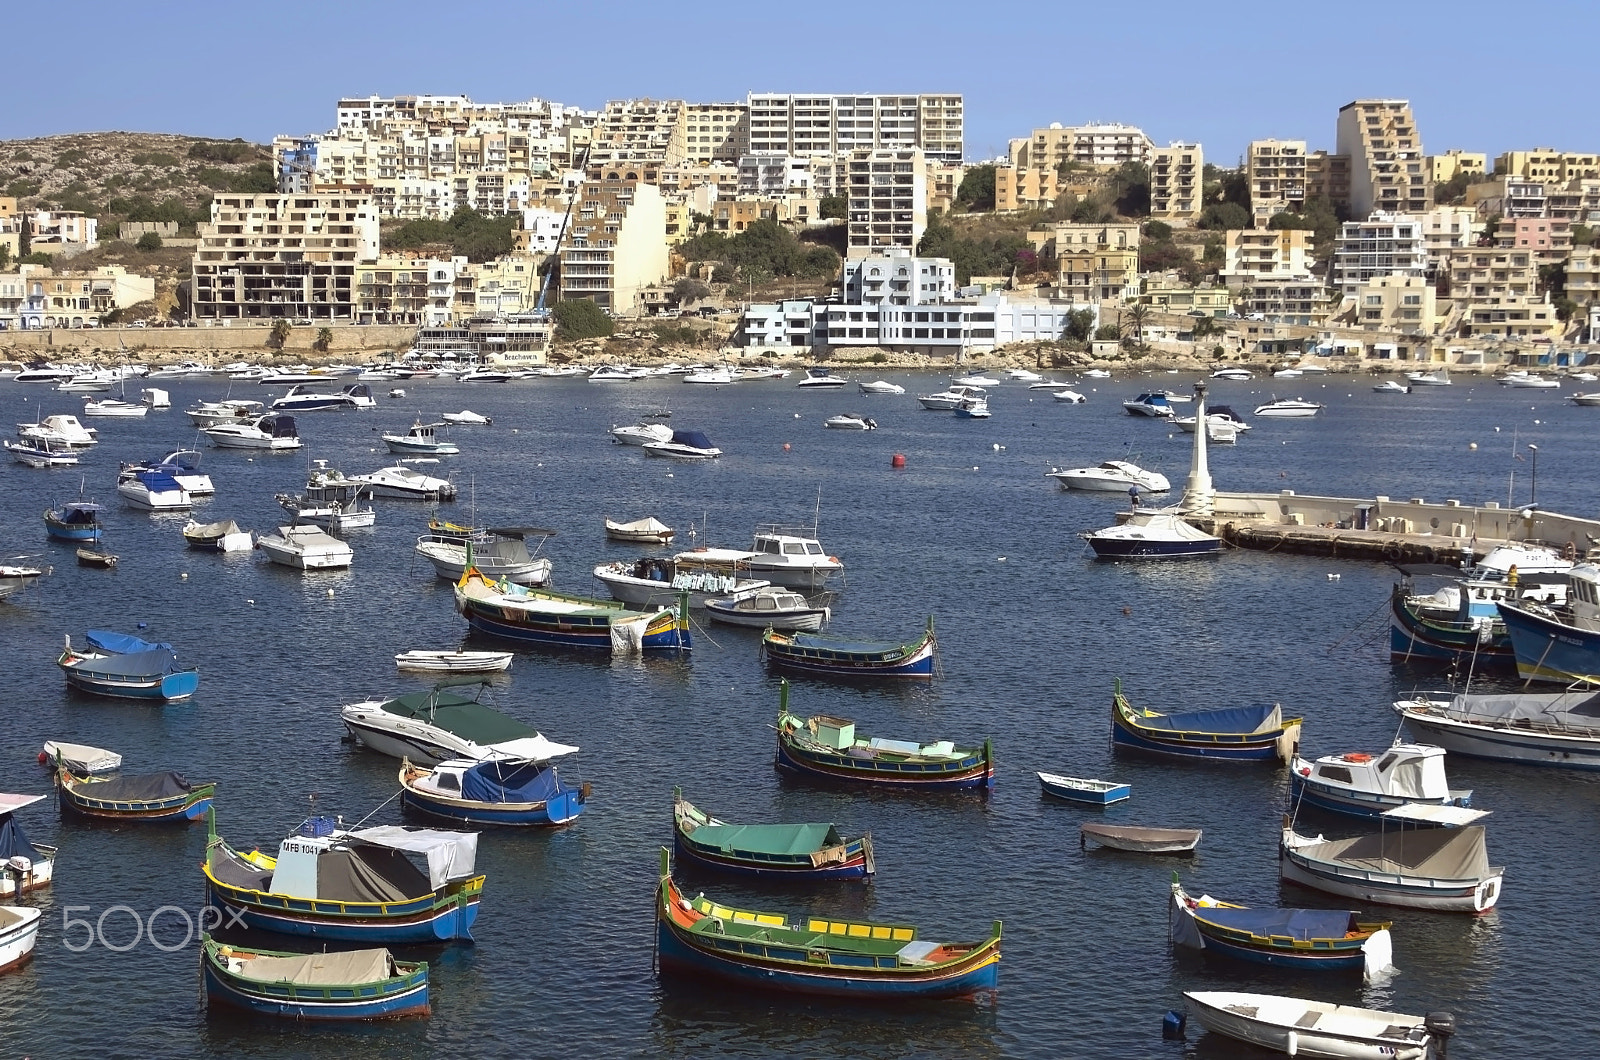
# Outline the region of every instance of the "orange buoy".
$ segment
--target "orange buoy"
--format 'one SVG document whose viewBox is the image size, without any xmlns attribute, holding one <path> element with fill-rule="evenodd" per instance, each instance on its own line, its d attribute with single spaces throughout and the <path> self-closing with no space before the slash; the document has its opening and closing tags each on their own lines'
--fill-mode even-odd
<svg viewBox="0 0 1600 1060">
<path fill-rule="evenodd" d="M 790 443 L 785 442 L 782 447 L 785 452 L 791 451 L 791 447 Z"/>
<path fill-rule="evenodd" d="M 904 469 L 906 465 L 905 455 L 898 453 L 894 453 L 891 459 L 891 467 L 895 469 Z"/>
</svg>

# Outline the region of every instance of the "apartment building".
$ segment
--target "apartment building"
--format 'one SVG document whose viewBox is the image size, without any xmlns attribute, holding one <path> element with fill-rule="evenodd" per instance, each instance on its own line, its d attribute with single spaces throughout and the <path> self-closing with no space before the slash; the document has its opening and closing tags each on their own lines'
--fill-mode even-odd
<svg viewBox="0 0 1600 1060">
<path fill-rule="evenodd" d="M 964 100 L 960 94 L 871 95 L 751 93 L 747 96 L 749 131 L 748 154 L 831 155 L 863 150 L 921 148 L 928 159 L 960 164 L 964 153 Z"/>
<path fill-rule="evenodd" d="M 1585 244 L 1571 248 L 1566 267 L 1566 297 L 1581 306 L 1600 307 L 1600 248 Z"/>
<path fill-rule="evenodd" d="M 1255 227 L 1264 227 L 1273 215 L 1282 212 L 1302 212 L 1308 195 L 1307 146 L 1304 140 L 1263 139 L 1251 141 L 1247 149 L 1245 165 Z"/>
<path fill-rule="evenodd" d="M 688 104 L 681 100 L 637 100 L 609 101 L 601 112 L 590 142 L 586 169 L 593 180 L 597 170 L 649 163 L 672 165 L 685 161 L 687 153 Z"/>
<path fill-rule="evenodd" d="M 0 196 L 0 246 L 9 258 L 14 259 L 19 256 L 22 219 L 18 212 L 16 197 Z"/>
<path fill-rule="evenodd" d="M 1266 281 L 1310 281 L 1312 261 L 1309 251 L 1309 233 L 1299 229 L 1252 230 L 1228 230 L 1225 235 L 1225 265 L 1218 276 L 1232 289 L 1250 286 Z"/>
<path fill-rule="evenodd" d="M 738 176 L 737 193 L 742 196 L 781 196 L 793 194 L 808 196 L 813 194 L 811 159 L 801 156 L 779 155 L 752 155 L 743 155 L 738 160 Z"/>
<path fill-rule="evenodd" d="M 59 269 L 37 264 L 16 266 L 17 273 L 0 275 L 0 330 L 96 326 L 106 314 L 155 298 L 155 278 L 128 272 L 122 265 L 111 265 L 82 270 Z"/>
<path fill-rule="evenodd" d="M 1332 308 L 1328 289 L 1313 280 L 1262 275 L 1239 290 L 1237 309 L 1241 316 L 1274 324 L 1305 326 L 1323 326 L 1331 316 Z"/>
<path fill-rule="evenodd" d="M 1185 282 L 1174 272 L 1149 274 L 1145 276 L 1139 302 L 1165 312 L 1198 316 L 1224 317 L 1233 310 L 1233 293 L 1224 285 L 1196 285 Z"/>
<path fill-rule="evenodd" d="M 1426 170 L 1430 180 L 1436 184 L 1448 182 L 1458 176 L 1463 175 L 1470 179 L 1480 178 L 1486 175 L 1487 157 L 1484 153 L 1462 151 L 1458 149 L 1452 149 L 1441 155 L 1430 155 L 1425 157 Z"/>
<path fill-rule="evenodd" d="M 865 257 L 889 248 L 915 251 L 927 227 L 927 176 L 925 155 L 919 147 L 896 149 L 857 150 L 848 157 L 847 258 Z"/>
<path fill-rule="evenodd" d="M 1055 169 L 1022 167 L 1009 163 L 1002 163 L 995 166 L 995 208 L 997 212 L 1011 212 L 1027 209 L 1043 209 L 1053 205 L 1064 189 L 1062 180 Z"/>
<path fill-rule="evenodd" d="M 1029 137 L 1010 141 L 1009 156 L 1011 164 L 1018 169 L 1029 169 L 1039 172 L 1061 173 L 1070 165 L 1103 169 L 1114 168 L 1128 162 L 1150 163 L 1155 145 L 1142 130 L 1133 126 L 1114 123 L 1093 123 L 1070 127 L 1053 123 L 1046 128 L 1034 129 Z"/>
<path fill-rule="evenodd" d="M 1336 150 L 1350 159 L 1350 208 L 1353 215 L 1364 217 L 1378 210 L 1390 213 L 1424 213 L 1432 206 L 1432 186 L 1425 166 L 1421 140 L 1408 101 L 1392 99 L 1355 100 L 1341 108 L 1338 116 Z"/>
<path fill-rule="evenodd" d="M 842 271 L 842 289 L 845 303 L 853 305 L 915 305 L 952 300 L 956 293 L 954 265 L 948 259 L 919 257 L 913 253 L 893 251 L 883 254 L 876 254 L 845 262 Z"/>
<path fill-rule="evenodd" d="M 927 191 L 927 207 L 929 211 L 938 210 L 948 213 L 953 207 L 956 195 L 965 176 L 966 169 L 964 165 L 941 162 L 935 159 L 928 159 L 926 179 Z"/>
<path fill-rule="evenodd" d="M 1577 179 L 1589 179 L 1600 178 L 1600 154 L 1560 152 L 1550 148 L 1536 148 L 1530 151 L 1507 151 L 1496 157 L 1493 172 L 1495 176 L 1505 176 L 1544 183 L 1564 183 Z"/>
<path fill-rule="evenodd" d="M 1463 336 L 1495 336 L 1514 339 L 1558 338 L 1562 329 L 1546 296 L 1539 293 L 1538 261 L 1532 252 L 1523 249 L 1494 247 L 1490 248 L 1466 248 L 1452 252 L 1449 261 L 1449 278 L 1452 309 L 1451 323 L 1458 326 Z"/>
<path fill-rule="evenodd" d="M 379 255 L 379 220 L 370 197 L 333 195 L 292 196 L 276 194 L 222 195 L 213 200 L 210 223 L 202 225 L 192 266 L 192 301 L 194 317 L 253 320 L 304 318 L 322 321 L 355 320 L 357 263 L 376 261 Z"/>
<path fill-rule="evenodd" d="M 1424 277 L 1429 263 L 1424 227 L 1420 220 L 1409 216 L 1374 213 L 1368 220 L 1345 222 L 1342 226 L 1332 261 L 1330 284 L 1346 295 L 1356 295 L 1361 287 L 1380 277 L 1395 275 Z"/>
<path fill-rule="evenodd" d="M 451 320 L 455 280 L 458 267 L 465 264 L 465 258 L 445 260 L 395 255 L 384 255 L 371 262 L 359 263 L 356 270 L 355 318 L 359 323 L 434 326 L 446 324 Z"/>
<path fill-rule="evenodd" d="M 688 103 L 685 114 L 685 159 L 690 162 L 705 164 L 713 162 L 735 162 L 749 151 L 749 106 L 743 102 L 730 103 Z"/>
<path fill-rule="evenodd" d="M 1201 143 L 1174 143 L 1164 148 L 1157 148 L 1152 151 L 1149 167 L 1150 181 L 1151 216 L 1159 219 L 1185 221 L 1197 219 L 1201 213 L 1204 157 Z"/>
<path fill-rule="evenodd" d="M 1088 224 L 1060 223 L 1054 227 L 1053 241 L 1058 273 L 1055 297 L 1077 304 L 1084 304 L 1135 299 L 1140 294 L 1138 266 L 1140 227 L 1137 223 Z"/>
<path fill-rule="evenodd" d="M 1336 206 L 1352 210 L 1351 159 L 1349 155 L 1318 150 L 1308 154 L 1306 168 L 1307 198 L 1321 198 Z"/>
<path fill-rule="evenodd" d="M 98 220 L 76 211 L 26 210 L 22 218 L 27 228 L 30 248 L 52 254 L 71 254 L 94 248 L 98 243 Z"/>
<path fill-rule="evenodd" d="M 1363 328 L 1411 333 L 1432 333 L 1436 320 L 1436 295 L 1434 287 L 1426 278 L 1419 275 L 1392 274 L 1376 277 L 1359 285 L 1355 291 L 1356 323 Z"/>
<path fill-rule="evenodd" d="M 1593 227 L 1600 223 L 1600 179 L 1590 178 L 1575 178 L 1567 183 L 1547 187 L 1546 200 L 1546 215 L 1552 218 L 1559 218 Z"/>
<path fill-rule="evenodd" d="M 536 309 L 541 283 L 535 258 L 525 255 L 508 255 L 487 262 L 479 263 L 462 262 L 458 267 L 458 276 L 470 279 L 470 284 L 457 283 L 457 292 L 452 311 L 456 321 L 504 320 L 532 314 Z"/>
<path fill-rule="evenodd" d="M 1564 219 L 1544 217 L 1520 218 L 1504 217 L 1498 223 L 1494 233 L 1494 244 L 1496 248 L 1525 250 L 1531 253 L 1539 265 L 1552 265 L 1564 263 L 1570 254 L 1572 243 L 1571 222 Z"/>
<path fill-rule="evenodd" d="M 570 227 L 559 253 L 562 299 L 589 298 L 614 315 L 628 315 L 642 309 L 643 289 L 666 278 L 669 265 L 665 231 L 665 207 L 659 188 L 638 180 L 586 181 L 580 188 Z"/>
<path fill-rule="evenodd" d="M 1452 250 L 1476 245 L 1485 228 L 1485 223 L 1479 218 L 1476 210 L 1463 206 L 1437 206 L 1416 219 L 1421 223 L 1430 272 L 1445 267 Z"/>
</svg>

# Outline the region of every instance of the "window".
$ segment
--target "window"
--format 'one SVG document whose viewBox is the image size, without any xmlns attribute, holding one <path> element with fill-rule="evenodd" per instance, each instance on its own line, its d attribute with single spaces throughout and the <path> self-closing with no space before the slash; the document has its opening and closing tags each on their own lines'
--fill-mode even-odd
<svg viewBox="0 0 1600 1060">
<path fill-rule="evenodd" d="M 1317 773 L 1319 777 L 1327 780 L 1349 784 L 1353 782 L 1351 771 L 1347 767 L 1327 765 L 1317 766 Z"/>
</svg>

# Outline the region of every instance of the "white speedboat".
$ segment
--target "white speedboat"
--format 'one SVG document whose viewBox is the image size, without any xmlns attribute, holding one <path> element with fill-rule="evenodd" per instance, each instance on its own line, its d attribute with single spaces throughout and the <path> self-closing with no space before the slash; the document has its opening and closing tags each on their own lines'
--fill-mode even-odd
<svg viewBox="0 0 1600 1060">
<path fill-rule="evenodd" d="M 858 389 L 862 394 L 879 395 L 904 395 L 905 387 L 882 380 L 871 382 L 858 382 Z"/>
<path fill-rule="evenodd" d="M 1015 381 L 1034 383 L 1042 381 L 1043 377 L 1039 374 L 1030 370 L 1018 368 L 1014 368 L 1006 371 L 1006 377 Z"/>
<path fill-rule="evenodd" d="M 344 476 L 339 470 L 328 468 L 326 460 L 317 460 L 309 473 L 305 490 L 300 494 L 279 493 L 275 496 L 279 504 L 293 519 L 295 523 L 316 525 L 337 533 L 350 529 L 369 527 L 375 525 L 375 510 L 362 500 L 367 492 L 367 485 Z"/>
<path fill-rule="evenodd" d="M 588 378 L 589 382 L 633 382 L 645 376 L 647 372 L 630 368 L 626 366 L 601 365 L 589 374 Z"/>
<path fill-rule="evenodd" d="M 395 659 L 398 669 L 409 672 L 460 674 L 502 672 L 510 668 L 513 658 L 513 652 L 473 651 L 410 650 L 396 655 Z"/>
<path fill-rule="evenodd" d="M 329 376 L 325 373 L 307 370 L 308 366 L 300 366 L 296 368 L 279 371 L 269 371 L 256 377 L 258 383 L 264 385 L 291 385 L 324 382 Z"/>
<path fill-rule="evenodd" d="M 777 367 L 750 366 L 738 367 L 734 372 L 736 379 L 743 380 L 766 380 L 786 378 L 789 374 L 789 370 Z"/>
<path fill-rule="evenodd" d="M 935 411 L 953 411 L 962 401 L 987 398 L 984 388 L 959 385 L 953 385 L 946 390 L 932 394 L 918 396 L 917 400 L 927 409 Z"/>
<path fill-rule="evenodd" d="M 1132 487 L 1144 492 L 1165 492 L 1171 488 L 1167 478 L 1159 473 L 1146 470 L 1129 461 L 1109 460 L 1096 466 L 1063 470 L 1053 469 L 1045 476 L 1055 479 L 1063 489 L 1098 491 L 1128 492 Z"/>
<path fill-rule="evenodd" d="M 987 388 L 1001 385 L 1001 380 L 978 373 L 952 379 L 952 386 L 982 387 Z"/>
<path fill-rule="evenodd" d="M 1284 399 L 1257 406 L 1254 410 L 1254 414 L 1260 417 L 1277 418 L 1301 418 L 1314 416 L 1323 409 L 1323 405 L 1299 399 Z"/>
<path fill-rule="evenodd" d="M 448 441 L 439 439 L 434 432 L 436 428 L 445 425 L 441 423 L 424 424 L 417 422 L 404 435 L 384 434 L 380 436 L 392 453 L 404 455 L 424 455 L 429 456 L 452 455 L 460 453 L 459 447 Z"/>
<path fill-rule="evenodd" d="M 1029 390 L 1058 391 L 1070 389 L 1075 384 L 1058 380 L 1050 379 L 1042 379 L 1027 386 Z"/>
<path fill-rule="evenodd" d="M 821 590 L 831 577 L 843 571 L 843 563 L 836 557 L 830 556 L 812 533 L 799 529 L 766 526 L 758 527 L 754 535 L 748 567 L 753 577 L 766 579 L 776 586 L 807 591 Z"/>
<path fill-rule="evenodd" d="M 319 527 L 311 525 L 279 527 L 274 533 L 259 535 L 256 546 L 274 563 L 302 570 L 317 570 L 347 568 L 353 563 L 353 551 L 349 545 L 331 536 Z"/>
<path fill-rule="evenodd" d="M 1499 381 L 1501 385 L 1512 388 L 1543 389 L 1558 389 L 1561 384 L 1559 379 L 1547 378 L 1525 370 L 1514 370 L 1501 377 Z"/>
<path fill-rule="evenodd" d="M 429 501 L 453 501 L 457 495 L 457 487 L 447 479 L 431 476 L 404 464 L 399 464 L 364 475 L 350 476 L 350 481 L 364 485 L 371 497 Z"/>
<path fill-rule="evenodd" d="M 69 380 L 79 373 L 77 369 L 71 367 L 51 365 L 45 365 L 38 367 L 31 367 L 18 372 L 13 378 L 18 384 L 58 384 Z"/>
<path fill-rule="evenodd" d="M 671 442 L 673 431 L 669 425 L 654 422 L 641 421 L 632 425 L 614 426 L 609 430 L 615 442 L 619 444 L 643 446 L 655 442 Z"/>
<path fill-rule="evenodd" d="M 1409 385 L 1399 383 L 1393 380 L 1386 380 L 1372 386 L 1372 391 L 1380 393 L 1390 393 L 1409 394 L 1411 389 Z"/>
<path fill-rule="evenodd" d="M 221 423 L 252 421 L 265 414 L 265 407 L 262 402 L 250 400 L 230 399 L 218 402 L 200 402 L 184 411 L 196 428 L 205 428 Z"/>
<path fill-rule="evenodd" d="M 1103 369 L 1090 369 L 1083 372 L 1083 374 L 1086 378 L 1107 379 L 1112 377 L 1111 371 Z"/>
<path fill-rule="evenodd" d="M 1443 368 L 1435 370 L 1407 372 L 1405 377 L 1412 386 L 1447 386 L 1452 385 L 1448 370 Z"/>
<path fill-rule="evenodd" d="M 1228 405 L 1214 405 L 1207 408 L 1208 427 L 1214 424 L 1226 424 L 1232 426 L 1236 432 L 1250 431 L 1251 426 Z M 1174 418 L 1171 422 L 1187 433 L 1193 433 L 1198 419 L 1194 416 Z"/>
<path fill-rule="evenodd" d="M 1454 1021 L 1444 1014 L 1421 1017 L 1283 996 L 1229 991 L 1185 991 L 1187 1008 L 1208 1032 L 1287 1055 L 1328 1060 L 1441 1060 L 1445 1040 L 1454 1032 Z"/>
<path fill-rule="evenodd" d="M 1299 378 L 1305 373 L 1301 370 L 1296 368 L 1283 368 L 1273 372 L 1274 378 Z"/>
<path fill-rule="evenodd" d="M 13 595 L 34 584 L 49 572 L 50 568 L 27 567 L 12 565 L 0 565 L 0 600 Z"/>
<path fill-rule="evenodd" d="M 207 376 L 213 374 L 215 370 L 206 365 L 196 362 L 182 362 L 176 365 L 164 366 L 153 370 L 148 373 L 147 378 L 156 379 L 176 379 Z"/>
<path fill-rule="evenodd" d="M 471 696 L 463 694 L 468 684 L 444 682 L 429 691 L 412 693 L 387 700 L 373 699 L 341 707 L 341 717 L 347 729 L 360 745 L 376 752 L 428 765 L 451 759 L 482 760 L 499 756 L 544 760 L 577 752 L 578 747 L 556 744 L 531 727 L 478 701 L 487 684 L 481 681 Z"/>
<path fill-rule="evenodd" d="M 534 369 L 534 374 L 539 377 L 558 378 L 568 378 L 584 376 L 589 372 L 581 365 L 570 365 L 548 366 Z"/>
<path fill-rule="evenodd" d="M 75 375 L 59 383 L 55 388 L 56 392 L 71 393 L 87 393 L 108 391 L 119 382 L 119 376 L 105 372 L 94 372 Z"/>
<path fill-rule="evenodd" d="M 1052 395 L 1053 399 L 1059 401 L 1067 403 L 1083 403 L 1086 399 L 1084 395 L 1073 390 L 1062 387 L 1053 389 Z"/>
<path fill-rule="evenodd" d="M 307 385 L 295 385 L 283 396 L 274 400 L 270 406 L 273 411 L 294 412 L 333 410 L 349 408 L 364 409 L 374 408 L 376 403 L 367 384 L 363 383 L 348 384 L 340 391 L 318 391 Z"/>
<path fill-rule="evenodd" d="M 829 367 L 819 366 L 812 366 L 807 368 L 805 377 L 796 384 L 797 388 L 808 389 L 837 389 L 846 385 L 847 380 L 841 377 L 832 376 Z"/>
<path fill-rule="evenodd" d="M 850 430 L 872 430 L 877 428 L 876 420 L 854 413 L 831 416 L 824 420 L 824 426 L 828 428 Z"/>
<path fill-rule="evenodd" d="M 832 614 L 828 607 L 814 607 L 799 593 L 784 589 L 766 588 L 742 596 L 711 598 L 704 603 L 710 619 L 720 623 L 747 628 L 817 632 L 825 626 Z"/>
<path fill-rule="evenodd" d="M 1213 379 L 1222 379 L 1234 381 L 1251 381 L 1254 377 L 1253 373 L 1242 367 L 1228 367 L 1214 370 L 1209 377 Z"/>
<path fill-rule="evenodd" d="M 119 480 L 140 472 L 149 471 L 158 471 L 168 474 L 177 481 L 182 488 L 192 496 L 209 496 L 215 493 L 214 485 L 208 474 L 200 470 L 201 454 L 194 450 L 172 450 L 158 460 L 142 463 L 126 462 L 120 465 Z"/>
<path fill-rule="evenodd" d="M 215 446 L 226 448 L 279 451 L 287 451 L 300 448 L 301 444 L 295 420 L 286 414 L 264 415 L 244 422 L 221 422 L 202 429 Z"/>
<path fill-rule="evenodd" d="M 459 383 L 472 383 L 507 382 L 513 377 L 509 371 L 478 365 L 461 374 L 458 378 Z"/>
<path fill-rule="evenodd" d="M 1164 391 L 1142 393 L 1132 399 L 1123 402 L 1123 406 L 1129 415 L 1153 418 L 1166 418 L 1175 415 L 1171 403 L 1171 395 Z"/>
<path fill-rule="evenodd" d="M 489 425 L 493 422 L 490 417 L 468 410 L 464 410 L 460 412 L 446 412 L 441 414 L 441 419 L 446 423 L 462 425 Z"/>
<path fill-rule="evenodd" d="M 123 418 L 137 418 L 145 416 L 149 411 L 149 407 L 143 404 L 113 399 L 96 401 L 91 399 L 85 401 L 83 412 L 86 417 Z"/>
<path fill-rule="evenodd" d="M 722 455 L 722 451 L 711 444 L 709 439 L 700 431 L 687 430 L 672 432 L 669 440 L 652 442 L 643 444 L 642 448 L 649 456 L 688 460 L 700 460 L 716 458 Z"/>
<path fill-rule="evenodd" d="M 1186 521 L 1176 508 L 1160 509 L 1135 508 L 1125 522 L 1082 535 L 1099 558 L 1123 559 L 1187 558 L 1220 554 L 1222 540 L 1197 528 Z"/>
<path fill-rule="evenodd" d="M 685 374 L 681 381 L 687 384 L 728 385 L 739 381 L 732 369 L 726 366 Z"/>
<path fill-rule="evenodd" d="M 43 438 L 13 442 L 7 439 L 1 443 L 16 462 L 35 468 L 78 465 L 80 451 L 62 443 Z"/>
<path fill-rule="evenodd" d="M 532 528 L 509 528 L 474 532 L 471 538 L 470 564 L 491 580 L 503 580 L 531 587 L 543 586 L 548 582 L 553 565 L 549 558 L 535 555 L 544 538 L 553 535 L 555 531 Z M 430 534 L 419 537 L 414 551 L 431 562 L 438 577 L 450 581 L 459 580 L 469 564 L 468 540 L 459 534 Z M 539 544 L 531 553 L 527 545 L 528 537 L 538 537 Z"/>
<path fill-rule="evenodd" d="M 119 481 L 116 492 L 131 506 L 150 511 L 180 511 L 192 507 L 192 497 L 170 474 L 160 470 L 132 472 Z"/>
<path fill-rule="evenodd" d="M 977 418 L 982 419 L 992 417 L 986 398 L 974 398 L 965 400 L 957 405 L 953 411 L 957 418 Z"/>
<path fill-rule="evenodd" d="M 681 593 L 688 592 L 690 607 L 704 607 L 710 599 L 721 597 L 740 597 L 770 587 L 770 582 L 751 573 L 748 566 L 752 553 L 722 548 L 706 548 L 677 554 L 670 558 L 647 557 L 632 561 L 619 561 L 600 565 L 593 569 L 593 576 L 604 585 L 614 599 L 634 606 L 658 608 L 675 606 Z"/>
<path fill-rule="evenodd" d="M 45 440 L 78 449 L 86 449 L 97 444 L 97 429 L 83 426 L 72 414 L 53 414 L 44 417 L 35 423 L 18 425 L 18 437 L 24 441 Z"/>
<path fill-rule="evenodd" d="M 1600 392 L 1594 392 L 1590 393 L 1576 393 L 1571 395 L 1570 398 L 1576 405 L 1592 407 L 1600 406 Z"/>
</svg>

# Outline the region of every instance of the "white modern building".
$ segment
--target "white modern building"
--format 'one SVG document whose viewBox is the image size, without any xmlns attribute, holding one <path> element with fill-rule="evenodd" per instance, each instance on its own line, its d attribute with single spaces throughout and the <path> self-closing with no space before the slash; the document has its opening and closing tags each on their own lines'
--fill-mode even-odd
<svg viewBox="0 0 1600 1060">
<path fill-rule="evenodd" d="M 1424 276 L 1428 268 L 1428 249 L 1422 221 L 1415 217 L 1396 214 L 1373 213 L 1367 221 L 1349 221 L 1342 225 L 1332 263 L 1330 283 L 1345 295 L 1356 295 L 1364 284 L 1379 277 L 1393 275 Z"/>
<path fill-rule="evenodd" d="M 927 227 L 927 176 L 924 154 L 919 147 L 897 149 L 859 150 L 850 154 L 848 164 L 847 258 L 865 257 L 891 248 L 914 252 Z"/>
<path fill-rule="evenodd" d="M 964 155 L 964 101 L 961 94 L 862 95 L 772 93 L 752 93 L 747 96 L 749 128 L 749 154 L 832 155 L 850 151 L 922 147 L 928 158 L 959 164 Z"/>
<path fill-rule="evenodd" d="M 849 304 L 871 305 L 875 304 L 914 305 L 951 300 L 956 294 L 954 265 L 948 259 L 920 257 L 908 253 L 891 252 L 846 261 L 842 274 L 844 301 Z"/>
</svg>

